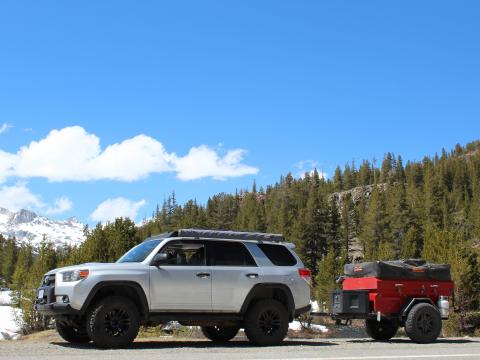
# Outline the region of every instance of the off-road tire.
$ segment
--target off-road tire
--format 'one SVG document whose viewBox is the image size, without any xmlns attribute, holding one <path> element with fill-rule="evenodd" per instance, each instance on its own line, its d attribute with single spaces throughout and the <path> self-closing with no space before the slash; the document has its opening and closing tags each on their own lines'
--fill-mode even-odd
<svg viewBox="0 0 480 360">
<path fill-rule="evenodd" d="M 125 347 L 132 343 L 138 334 L 140 321 L 139 314 L 135 304 L 129 298 L 118 296 L 109 296 L 95 303 L 90 309 L 87 314 L 87 333 L 95 345 L 101 348 L 114 348 Z"/>
<path fill-rule="evenodd" d="M 91 340 L 86 331 L 86 329 L 80 329 L 69 326 L 56 322 L 56 328 L 59 335 L 66 341 L 74 344 L 87 343 L 91 341 Z"/>
<path fill-rule="evenodd" d="M 405 331 L 408 337 L 413 341 L 417 343 L 430 343 L 435 341 L 441 333 L 442 325 L 441 315 L 437 308 L 428 303 L 418 303 L 409 312 L 405 324 Z"/>
<path fill-rule="evenodd" d="M 239 327 L 211 326 L 201 326 L 201 330 L 205 337 L 215 342 L 227 342 L 235 337 L 239 330 Z"/>
<path fill-rule="evenodd" d="M 368 336 L 375 340 L 380 341 L 387 341 L 391 339 L 397 332 L 399 326 L 397 322 L 393 320 L 383 319 L 379 322 L 375 319 L 367 319 L 365 322 L 365 328 Z"/>
<path fill-rule="evenodd" d="M 277 345 L 277 344 L 281 343 L 287 334 L 289 321 L 287 310 L 282 303 L 272 299 L 266 299 L 253 303 L 248 309 L 244 320 L 245 334 L 250 341 L 256 345 L 265 346 Z"/>
</svg>

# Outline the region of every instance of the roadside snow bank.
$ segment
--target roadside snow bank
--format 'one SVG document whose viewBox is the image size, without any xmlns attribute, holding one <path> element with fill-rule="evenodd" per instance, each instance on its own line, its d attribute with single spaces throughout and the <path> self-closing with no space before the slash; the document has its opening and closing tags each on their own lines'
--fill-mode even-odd
<svg viewBox="0 0 480 360">
<path fill-rule="evenodd" d="M 10 306 L 0 306 L 0 340 L 17 340 L 21 338 L 22 329 L 20 325 L 15 321 L 21 316 L 21 310 L 14 308 Z"/>
<path fill-rule="evenodd" d="M 289 324 L 289 329 L 296 332 L 299 331 L 301 331 L 303 328 L 300 322 L 296 320 Z M 328 330 L 326 326 L 317 324 L 311 324 L 309 328 L 310 329 L 319 331 L 324 333 L 328 332 Z"/>
<path fill-rule="evenodd" d="M 9 290 L 5 291 L 0 291 L 0 306 L 11 305 L 11 291 Z"/>
<path fill-rule="evenodd" d="M 310 302 L 311 306 L 311 312 L 320 312 L 320 308 L 318 302 L 316 301 L 312 301 Z"/>
</svg>

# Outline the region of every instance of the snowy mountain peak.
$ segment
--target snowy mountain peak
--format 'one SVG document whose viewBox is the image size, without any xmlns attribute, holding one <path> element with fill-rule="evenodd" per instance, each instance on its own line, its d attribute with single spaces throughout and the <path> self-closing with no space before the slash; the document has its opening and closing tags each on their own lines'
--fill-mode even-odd
<svg viewBox="0 0 480 360">
<path fill-rule="evenodd" d="M 10 223 L 19 225 L 17 224 L 27 223 L 33 221 L 37 216 L 37 214 L 33 212 L 23 209 L 18 212 L 14 214 L 12 218 L 11 216 Z"/>
<path fill-rule="evenodd" d="M 6 237 L 15 237 L 19 243 L 29 243 L 33 245 L 38 245 L 42 240 L 44 236 L 58 247 L 66 245 L 79 245 L 84 239 L 83 233 L 84 225 L 75 218 L 71 218 L 62 221 L 50 219 L 25 209 L 16 212 L 0 207 L 0 234 Z"/>
</svg>

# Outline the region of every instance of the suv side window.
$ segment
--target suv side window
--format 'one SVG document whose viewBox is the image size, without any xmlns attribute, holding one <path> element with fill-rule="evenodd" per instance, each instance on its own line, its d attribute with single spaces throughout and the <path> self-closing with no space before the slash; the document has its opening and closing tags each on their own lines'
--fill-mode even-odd
<svg viewBox="0 0 480 360">
<path fill-rule="evenodd" d="M 297 260 L 295 258 L 291 253 L 286 247 L 282 245 L 264 244 L 257 244 L 257 245 L 274 265 L 281 266 L 293 266 L 297 264 Z"/>
<path fill-rule="evenodd" d="M 234 242 L 220 241 L 211 242 L 207 242 L 208 252 L 207 250 L 208 257 L 207 262 L 209 266 L 257 266 L 252 256 L 243 244 L 239 242 Z"/>
<path fill-rule="evenodd" d="M 166 253 L 168 257 L 165 265 L 182 266 L 205 266 L 205 244 L 196 242 L 176 241 L 171 241 L 164 246 L 160 251 L 160 253 Z"/>
</svg>

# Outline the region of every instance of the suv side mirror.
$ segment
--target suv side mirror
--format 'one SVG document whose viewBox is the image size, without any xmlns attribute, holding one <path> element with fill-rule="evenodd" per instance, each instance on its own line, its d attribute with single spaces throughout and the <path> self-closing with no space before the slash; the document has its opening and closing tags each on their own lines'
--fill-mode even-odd
<svg viewBox="0 0 480 360">
<path fill-rule="evenodd" d="M 165 263 L 168 258 L 168 254 L 164 253 L 159 253 L 155 255 L 152 260 L 151 263 L 152 266 L 158 266 L 162 264 L 163 263 Z"/>
</svg>

